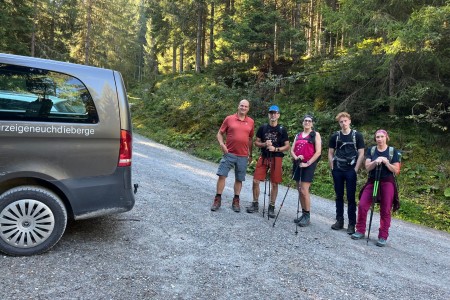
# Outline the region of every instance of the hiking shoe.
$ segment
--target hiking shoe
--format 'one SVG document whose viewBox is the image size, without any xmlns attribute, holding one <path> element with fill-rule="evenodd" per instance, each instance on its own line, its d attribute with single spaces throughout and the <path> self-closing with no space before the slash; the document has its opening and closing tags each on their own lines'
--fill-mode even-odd
<svg viewBox="0 0 450 300">
<path fill-rule="evenodd" d="M 247 206 L 246 209 L 247 213 L 252 213 L 257 212 L 259 211 L 259 207 L 258 202 L 253 201 L 250 205 L 251 206 Z"/>
<path fill-rule="evenodd" d="M 347 230 L 347 234 L 351 235 L 355 233 L 355 225 L 350 225 L 349 223 Z"/>
<path fill-rule="evenodd" d="M 298 223 L 299 226 L 301 227 L 305 227 L 309 225 L 310 223 L 310 214 L 308 213 L 304 213 L 306 214 L 303 214 L 301 219 Z"/>
<path fill-rule="evenodd" d="M 344 221 L 342 220 L 338 220 L 330 227 L 332 228 L 330 229 L 337 230 L 343 229 L 344 225 Z"/>
<path fill-rule="evenodd" d="M 352 239 L 357 240 L 362 239 L 366 236 L 364 234 L 359 232 L 356 232 L 352 234 L 351 237 Z"/>
<path fill-rule="evenodd" d="M 269 203 L 268 210 L 268 214 L 269 218 L 275 218 L 276 214 L 275 216 L 275 206 L 270 204 Z"/>
<path fill-rule="evenodd" d="M 376 245 L 380 247 L 384 247 L 386 245 L 387 241 L 385 239 L 381 238 L 379 238 L 376 244 Z"/>
<path fill-rule="evenodd" d="M 294 223 L 298 223 L 304 218 L 304 214 L 302 214 L 301 217 L 294 219 Z"/>
<path fill-rule="evenodd" d="M 214 199 L 214 201 L 211 207 L 211 211 L 215 211 L 219 209 L 221 205 L 221 197 L 217 196 Z"/>
<path fill-rule="evenodd" d="M 232 206 L 233 211 L 238 212 L 240 212 L 239 198 L 235 197 L 234 199 L 233 197 Z"/>
</svg>

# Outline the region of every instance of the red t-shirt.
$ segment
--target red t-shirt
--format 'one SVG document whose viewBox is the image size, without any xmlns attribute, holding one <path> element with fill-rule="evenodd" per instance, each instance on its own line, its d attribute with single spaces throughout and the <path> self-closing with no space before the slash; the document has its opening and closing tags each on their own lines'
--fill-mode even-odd
<svg viewBox="0 0 450 300">
<path fill-rule="evenodd" d="M 237 156 L 249 156 L 249 140 L 253 138 L 254 132 L 254 120 L 247 116 L 242 121 L 239 119 L 237 114 L 233 114 L 226 117 L 223 122 L 219 130 L 222 134 L 226 132 L 226 145 L 229 153 L 233 154 Z"/>
<path fill-rule="evenodd" d="M 310 160 L 313 156 L 315 152 L 315 145 L 309 142 L 309 133 L 306 137 L 302 137 L 302 133 L 298 133 L 296 141 L 294 145 L 294 153 L 296 156 L 303 155 L 304 159 L 303 158 L 303 162 L 306 162 Z"/>
</svg>

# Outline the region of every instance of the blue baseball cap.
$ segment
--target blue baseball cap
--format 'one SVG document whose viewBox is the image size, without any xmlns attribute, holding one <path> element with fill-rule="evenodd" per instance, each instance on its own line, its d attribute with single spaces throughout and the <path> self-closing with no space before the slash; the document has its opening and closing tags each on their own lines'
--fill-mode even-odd
<svg viewBox="0 0 450 300">
<path fill-rule="evenodd" d="M 269 108 L 269 112 L 276 112 L 280 113 L 280 110 L 278 106 L 277 105 L 273 105 Z"/>
</svg>

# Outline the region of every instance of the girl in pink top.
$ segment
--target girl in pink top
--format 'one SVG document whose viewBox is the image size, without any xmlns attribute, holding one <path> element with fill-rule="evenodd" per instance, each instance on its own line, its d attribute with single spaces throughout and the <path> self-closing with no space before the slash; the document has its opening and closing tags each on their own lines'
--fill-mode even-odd
<svg viewBox="0 0 450 300">
<path fill-rule="evenodd" d="M 310 196 L 309 189 L 314 176 L 314 172 L 321 154 L 321 148 L 322 146 L 320 134 L 313 130 L 313 118 L 309 115 L 305 115 L 303 119 L 303 131 L 297 134 L 294 140 L 291 150 L 291 155 L 294 161 L 293 172 L 293 178 L 297 183 L 297 187 L 299 194 L 299 202 L 302 208 L 302 214 L 300 218 L 296 218 L 294 222 L 303 227 L 310 225 Z"/>
</svg>

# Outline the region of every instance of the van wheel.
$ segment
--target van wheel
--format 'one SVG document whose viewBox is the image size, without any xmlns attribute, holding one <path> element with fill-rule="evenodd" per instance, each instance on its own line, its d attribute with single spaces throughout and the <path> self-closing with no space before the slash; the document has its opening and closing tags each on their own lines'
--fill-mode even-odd
<svg viewBox="0 0 450 300">
<path fill-rule="evenodd" d="M 39 254 L 48 250 L 56 244 L 62 236 L 65 230 L 67 222 L 67 211 L 62 201 L 54 193 L 47 189 L 37 186 L 20 186 L 7 191 L 0 196 L 0 251 L 13 256 L 23 256 Z"/>
</svg>

